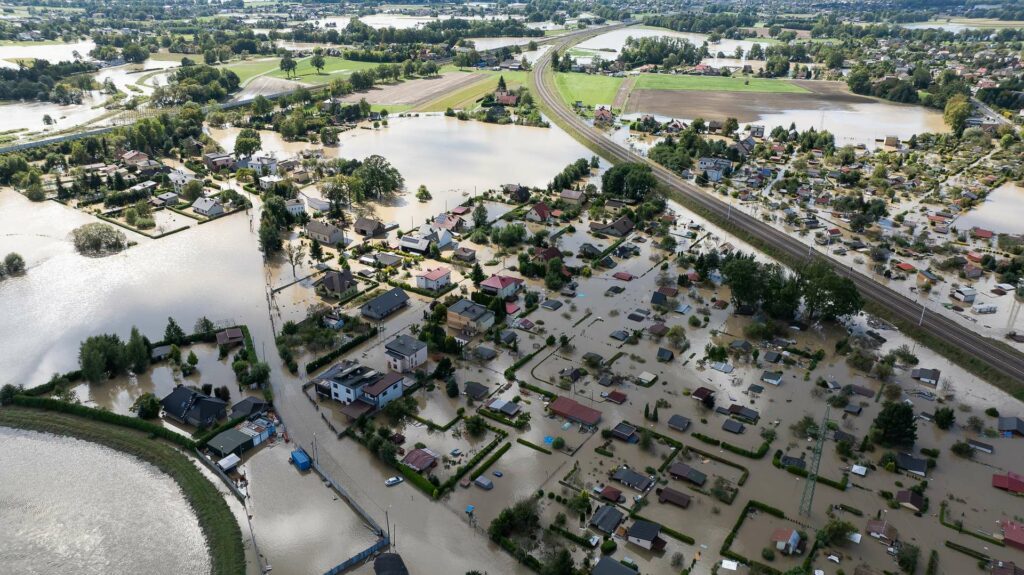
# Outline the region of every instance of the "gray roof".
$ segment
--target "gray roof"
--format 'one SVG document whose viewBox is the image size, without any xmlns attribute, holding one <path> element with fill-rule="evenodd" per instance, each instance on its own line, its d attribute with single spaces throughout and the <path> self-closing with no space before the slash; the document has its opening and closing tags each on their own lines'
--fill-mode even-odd
<svg viewBox="0 0 1024 575">
<path fill-rule="evenodd" d="M 702 486 L 706 482 L 707 476 L 703 473 L 688 465 L 681 462 L 675 462 L 669 469 L 669 474 L 674 477 L 684 479 L 698 486 Z"/>
<path fill-rule="evenodd" d="M 591 575 L 637 575 L 637 571 L 629 567 L 609 556 L 606 555 L 601 557 L 591 571 Z"/>
<path fill-rule="evenodd" d="M 925 474 L 927 471 L 927 460 L 915 457 L 908 453 L 898 453 L 896 459 L 897 467 L 904 470 L 921 474 Z"/>
<path fill-rule="evenodd" d="M 249 416 L 262 413 L 269 407 L 268 403 L 262 399 L 254 397 L 246 397 L 232 406 L 231 411 L 232 417 Z"/>
<path fill-rule="evenodd" d="M 743 424 L 739 422 L 732 419 L 726 419 L 723 424 L 722 429 L 729 432 L 738 434 L 743 432 L 744 428 Z"/>
<path fill-rule="evenodd" d="M 467 381 L 464 385 L 464 389 L 466 394 L 474 399 L 479 400 L 487 396 L 489 388 L 478 382 L 472 381 Z"/>
<path fill-rule="evenodd" d="M 332 224 L 318 220 L 311 220 L 306 224 L 305 228 L 307 232 L 312 233 L 319 234 L 327 236 L 331 236 L 341 232 L 340 228 Z"/>
<path fill-rule="evenodd" d="M 621 467 L 615 471 L 612 477 L 616 481 L 640 491 L 646 491 L 653 483 L 649 477 L 632 470 L 624 467 Z"/>
<path fill-rule="evenodd" d="M 1024 420 L 1018 417 L 999 417 L 998 422 L 998 430 L 1001 432 L 1015 432 L 1024 435 Z"/>
<path fill-rule="evenodd" d="M 476 322 L 483 318 L 488 314 L 493 315 L 493 313 L 485 306 L 467 299 L 461 299 L 450 307 L 448 309 L 449 312 L 455 313 L 472 321 Z"/>
<path fill-rule="evenodd" d="M 477 357 L 483 360 L 487 361 L 495 358 L 497 354 L 495 350 L 491 348 L 484 346 L 478 346 L 474 351 Z"/>
<path fill-rule="evenodd" d="M 209 448 L 223 457 L 233 453 L 239 454 L 242 448 L 253 441 L 253 437 L 246 434 L 236 429 L 232 428 L 224 431 L 211 439 L 207 444 Z"/>
<path fill-rule="evenodd" d="M 386 350 L 406 357 L 414 355 L 419 351 L 425 348 L 427 344 L 407 334 L 401 334 L 389 342 L 385 346 Z"/>
<path fill-rule="evenodd" d="M 675 429 L 679 431 L 684 431 L 691 425 L 691 420 L 681 415 L 675 414 L 670 417 L 667 423 L 670 428 Z"/>
<path fill-rule="evenodd" d="M 617 506 L 610 504 L 605 504 L 598 509 L 591 518 L 589 525 L 604 533 L 610 534 L 614 532 L 624 519 L 624 514 Z"/>
<path fill-rule="evenodd" d="M 396 311 L 408 302 L 409 297 L 404 290 L 396 287 L 381 295 L 376 297 L 365 304 L 361 308 L 361 313 L 365 316 L 375 319 L 383 319 Z"/>
<path fill-rule="evenodd" d="M 340 271 L 330 270 L 320 279 L 319 283 L 326 290 L 337 293 L 343 293 L 347 291 L 358 284 L 350 270 L 344 270 Z"/>
<path fill-rule="evenodd" d="M 642 520 L 635 520 L 627 532 L 627 536 L 633 538 L 645 541 L 654 541 L 660 533 L 661 529 L 661 525 L 650 521 Z"/>
</svg>

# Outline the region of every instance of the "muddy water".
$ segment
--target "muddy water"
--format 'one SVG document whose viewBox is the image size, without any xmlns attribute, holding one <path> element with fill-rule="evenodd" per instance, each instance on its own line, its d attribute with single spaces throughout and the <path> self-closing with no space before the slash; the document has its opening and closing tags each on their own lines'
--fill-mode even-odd
<svg viewBox="0 0 1024 575">
<path fill-rule="evenodd" d="M 47 131 L 59 131 L 88 122 L 101 116 L 108 112 L 101 105 L 107 98 L 96 92 L 89 92 L 84 96 L 81 104 L 63 105 L 51 102 L 39 102 L 33 101 L 4 103 L 0 105 L 0 131 L 5 131 L 17 129 L 25 129 L 32 132 Z M 47 114 L 55 122 L 47 127 L 43 119 Z"/>
<path fill-rule="evenodd" d="M 679 32 L 663 28 L 643 27 L 630 27 L 610 31 L 575 45 L 578 49 L 598 51 L 602 58 L 606 60 L 615 58 L 625 45 L 627 38 L 660 37 L 668 37 L 684 39 L 698 47 L 708 40 L 708 35 L 696 33 Z M 755 42 L 743 40 L 736 40 L 724 39 L 717 43 L 709 43 L 708 48 L 713 56 L 722 51 L 727 57 L 734 54 L 736 47 L 742 47 L 745 52 L 749 50 Z M 576 59 L 582 62 L 588 62 L 590 58 L 580 57 Z"/>
<path fill-rule="evenodd" d="M 489 38 L 468 38 L 474 43 L 476 50 L 489 50 L 507 46 L 525 46 L 531 41 L 535 41 L 539 38 L 521 37 L 491 37 Z"/>
<path fill-rule="evenodd" d="M 324 149 L 329 156 L 361 159 L 374 154 L 383 155 L 401 172 L 406 181 L 407 193 L 374 207 L 378 217 L 385 221 L 398 221 L 403 228 L 416 225 L 444 210 L 453 208 L 471 195 L 509 183 L 543 187 L 568 164 L 581 157 L 589 157 L 593 154 L 560 129 L 497 125 L 437 116 L 424 116 L 417 118 L 390 118 L 388 127 L 375 130 L 358 129 L 340 134 L 340 145 Z M 277 152 L 280 157 L 286 157 L 313 146 L 303 142 L 284 142 L 276 132 L 262 132 L 263 149 Z M 232 149 L 238 129 L 211 129 L 210 134 L 224 149 Z M 433 199 L 420 203 L 413 195 L 421 183 L 430 190 Z"/>
<path fill-rule="evenodd" d="M 1024 233 L 1024 187 L 1014 182 L 1007 182 L 990 192 L 985 202 L 957 218 L 953 225 L 959 230 L 968 230 L 974 227 L 980 227 L 1000 233 Z"/>
<path fill-rule="evenodd" d="M 905 141 L 915 134 L 948 132 L 948 128 L 945 124 L 941 112 L 920 106 L 904 105 L 879 101 L 864 103 L 845 104 L 829 102 L 829 98 L 823 97 L 821 107 L 814 109 L 788 109 L 760 114 L 756 122 L 770 128 L 776 126 L 787 127 L 794 122 L 800 131 L 810 128 L 827 130 L 836 135 L 836 145 L 847 145 L 864 144 L 872 148 L 887 136 L 894 135 Z"/>
<path fill-rule="evenodd" d="M 96 46 L 92 40 L 85 40 L 76 42 L 60 44 L 16 45 L 0 45 L 0 67 L 17 68 L 17 64 L 10 60 L 29 58 L 46 60 L 52 63 L 64 61 L 71 61 L 76 59 L 74 53 L 78 52 L 81 58 L 88 58 L 88 53 Z"/>
<path fill-rule="evenodd" d="M 3 572 L 29 575 L 71 571 L 84 574 L 184 573 L 209 573 L 211 569 L 203 535 L 196 518 L 174 481 L 151 465 L 105 447 L 71 438 L 5 428 L 0 428 L 4 464 L 0 466 L 0 483 L 3 487 L 3 503 L 0 507 L 0 537 L 3 541 Z"/>
</svg>

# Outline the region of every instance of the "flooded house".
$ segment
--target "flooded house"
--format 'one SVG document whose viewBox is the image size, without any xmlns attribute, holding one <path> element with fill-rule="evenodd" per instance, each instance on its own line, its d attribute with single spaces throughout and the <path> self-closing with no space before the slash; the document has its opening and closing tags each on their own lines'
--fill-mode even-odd
<svg viewBox="0 0 1024 575">
<path fill-rule="evenodd" d="M 203 428 L 209 428 L 225 417 L 227 404 L 226 402 L 182 385 L 177 385 L 170 394 L 159 400 L 166 416 L 185 424 Z"/>
</svg>

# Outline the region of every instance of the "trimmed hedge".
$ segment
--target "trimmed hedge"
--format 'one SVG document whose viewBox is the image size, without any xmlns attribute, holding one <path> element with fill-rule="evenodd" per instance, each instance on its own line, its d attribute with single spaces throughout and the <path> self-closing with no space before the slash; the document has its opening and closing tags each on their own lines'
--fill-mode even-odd
<svg viewBox="0 0 1024 575">
<path fill-rule="evenodd" d="M 377 334 L 377 328 L 373 327 L 368 332 L 353 339 L 336 349 L 306 364 L 306 371 L 309 375 L 322 367 L 333 361 L 345 353 L 368 340 Z"/>
<path fill-rule="evenodd" d="M 723 441 L 720 446 L 727 451 L 752 459 L 761 459 L 766 455 L 770 448 L 770 443 L 766 441 L 762 443 L 756 451 L 752 451 Z"/>
<path fill-rule="evenodd" d="M 504 374 L 507 379 L 511 380 L 515 379 L 515 372 L 524 365 L 531 360 L 538 354 L 543 351 L 548 347 L 545 342 L 543 346 L 531 353 L 521 358 L 511 366 L 505 370 Z M 554 394 L 550 394 L 547 392 L 542 392 L 538 389 L 527 386 L 527 389 L 532 389 L 540 393 L 554 397 Z"/>
<path fill-rule="evenodd" d="M 400 462 L 396 462 L 396 467 L 403 477 L 430 497 L 436 499 L 439 495 L 439 488 L 435 486 L 425 477 L 408 466 Z"/>
<path fill-rule="evenodd" d="M 718 440 L 705 435 L 698 432 L 695 432 L 690 435 L 705 443 L 715 446 L 720 446 L 722 442 Z"/>
<path fill-rule="evenodd" d="M 945 546 L 956 551 L 958 551 L 978 560 L 989 561 L 992 559 L 986 554 L 958 544 L 947 540 L 945 542 Z"/>
<path fill-rule="evenodd" d="M 559 534 L 567 539 L 584 547 L 589 548 L 590 546 L 588 538 L 578 535 L 558 526 L 551 524 L 548 528 L 549 531 Z"/>
<path fill-rule="evenodd" d="M 474 480 L 484 473 L 506 452 L 511 448 L 511 443 L 506 443 L 493 454 L 479 467 L 470 474 L 470 479 Z"/>
<path fill-rule="evenodd" d="M 554 399 L 558 396 L 554 393 L 524 382 L 520 382 L 520 387 L 521 387 L 539 394 L 549 399 Z"/>
<path fill-rule="evenodd" d="M 686 544 L 691 545 L 695 544 L 695 539 L 662 524 L 661 527 L 661 531 L 665 534 Z M 637 520 L 652 521 L 638 514 L 636 514 L 632 517 Z"/>
<path fill-rule="evenodd" d="M 595 448 L 595 452 L 599 454 L 600 455 L 607 457 L 612 458 L 614 457 L 614 453 L 600 446 Z"/>
<path fill-rule="evenodd" d="M 991 544 L 1002 547 L 1006 545 L 1003 541 L 989 537 L 975 531 L 965 531 L 960 527 L 953 523 L 946 520 L 947 502 L 943 500 L 940 504 L 940 511 L 939 515 L 940 523 L 946 527 L 954 530 L 959 533 L 968 535 Z"/>
<path fill-rule="evenodd" d="M 487 409 L 483 409 L 476 412 L 480 415 L 497 422 L 520 430 L 524 428 L 528 425 L 528 422 L 524 421 L 520 423 L 518 420 L 513 420 L 499 414 L 493 412 Z"/>
<path fill-rule="evenodd" d="M 456 473 L 443 483 L 438 489 L 439 495 L 455 487 L 465 474 L 471 471 L 479 462 L 496 448 L 499 443 L 507 438 L 507 432 L 487 425 L 487 429 L 495 432 L 498 436 L 494 440 L 479 452 L 464 465 L 459 467 Z"/>
<path fill-rule="evenodd" d="M 13 398 L 12 404 L 18 406 L 65 413 L 148 433 L 152 436 L 167 440 L 186 449 L 192 450 L 197 447 L 196 442 L 191 439 L 171 430 L 142 419 L 110 412 L 48 398 L 18 395 Z"/>
<path fill-rule="evenodd" d="M 214 437 L 222 432 L 232 428 L 246 420 L 247 416 L 240 416 L 229 420 L 217 426 L 210 430 L 206 430 L 198 429 L 193 435 L 197 448 L 202 448 Z"/>
<path fill-rule="evenodd" d="M 548 455 L 552 454 L 552 451 L 521 438 L 517 438 L 517 443 L 525 446 Z"/>
</svg>

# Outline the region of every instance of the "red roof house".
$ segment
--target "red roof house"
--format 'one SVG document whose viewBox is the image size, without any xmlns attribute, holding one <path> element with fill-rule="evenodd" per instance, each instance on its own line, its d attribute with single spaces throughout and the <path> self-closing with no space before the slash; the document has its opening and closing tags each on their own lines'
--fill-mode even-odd
<svg viewBox="0 0 1024 575">
<path fill-rule="evenodd" d="M 1024 476 L 1011 472 L 1004 474 L 994 474 L 992 477 L 992 486 L 996 488 L 1008 491 L 1015 494 L 1024 493 Z"/>
<path fill-rule="evenodd" d="M 621 404 L 625 402 L 627 398 L 627 394 L 617 390 L 607 393 L 606 399 L 617 404 Z"/>
<path fill-rule="evenodd" d="M 619 490 L 611 486 L 607 486 L 600 491 L 600 496 L 605 499 L 612 502 L 618 502 L 622 496 L 622 492 Z"/>
<path fill-rule="evenodd" d="M 1024 550 L 1024 524 L 1009 520 L 1003 520 L 1000 522 L 1003 532 L 1004 543 L 1008 546 L 1022 550 Z"/>
<path fill-rule="evenodd" d="M 630 281 L 635 277 L 631 273 L 625 272 L 617 272 L 613 274 L 613 278 L 624 281 Z"/>
<path fill-rule="evenodd" d="M 544 222 L 548 220 L 552 217 L 551 209 L 545 202 L 539 202 L 532 207 L 526 214 L 525 217 L 527 220 L 539 222 Z"/>
<path fill-rule="evenodd" d="M 979 239 L 991 239 L 994 235 L 993 231 L 977 227 L 973 227 L 970 231 L 972 236 Z"/>
<path fill-rule="evenodd" d="M 548 409 L 553 413 L 572 421 L 591 426 L 597 425 L 600 421 L 602 415 L 600 411 L 585 406 L 572 399 L 565 397 L 558 397 L 548 405 Z"/>
<path fill-rule="evenodd" d="M 401 462 L 418 473 L 432 468 L 436 463 L 437 459 L 437 455 L 428 449 L 424 448 L 418 448 L 409 452 Z"/>
</svg>

